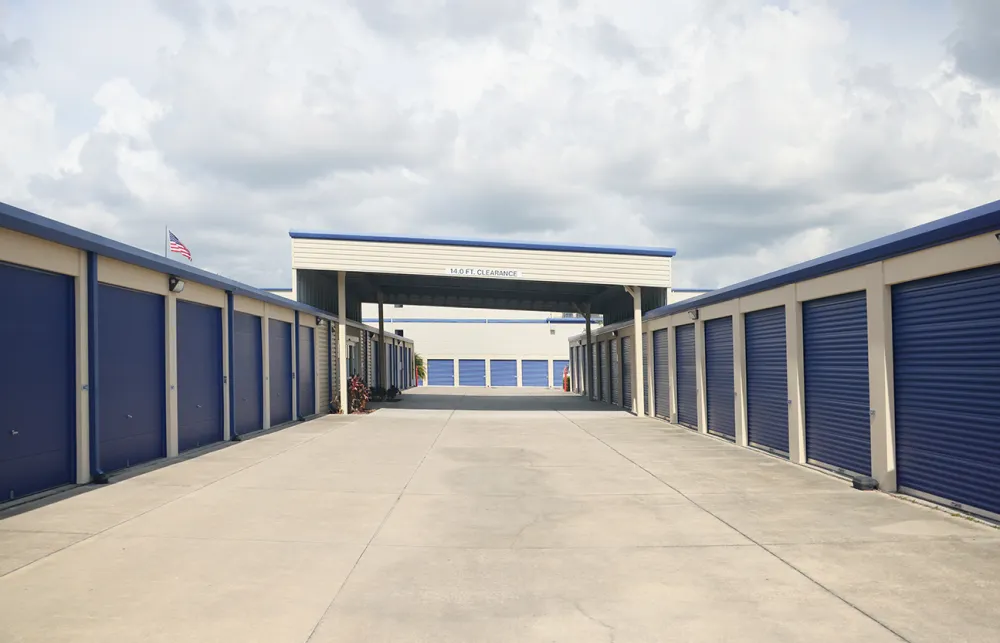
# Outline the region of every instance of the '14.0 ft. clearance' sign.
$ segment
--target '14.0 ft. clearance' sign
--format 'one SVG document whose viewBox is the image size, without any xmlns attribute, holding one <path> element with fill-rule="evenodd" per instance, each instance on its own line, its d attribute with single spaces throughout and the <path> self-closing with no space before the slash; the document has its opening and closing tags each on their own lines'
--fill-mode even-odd
<svg viewBox="0 0 1000 643">
<path fill-rule="evenodd" d="M 482 278 L 505 279 L 518 279 L 522 277 L 522 271 L 515 269 L 481 268 L 463 267 L 452 267 L 447 270 L 448 276 Z"/>
</svg>

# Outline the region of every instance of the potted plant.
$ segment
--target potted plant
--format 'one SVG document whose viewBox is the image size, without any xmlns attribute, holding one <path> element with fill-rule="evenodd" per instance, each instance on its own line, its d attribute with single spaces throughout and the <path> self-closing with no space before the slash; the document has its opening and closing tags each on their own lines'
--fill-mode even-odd
<svg viewBox="0 0 1000 643">
<path fill-rule="evenodd" d="M 415 367 L 415 372 L 418 385 L 422 382 L 426 385 L 426 369 L 424 360 L 422 356 L 416 353 L 414 357 Z"/>
</svg>

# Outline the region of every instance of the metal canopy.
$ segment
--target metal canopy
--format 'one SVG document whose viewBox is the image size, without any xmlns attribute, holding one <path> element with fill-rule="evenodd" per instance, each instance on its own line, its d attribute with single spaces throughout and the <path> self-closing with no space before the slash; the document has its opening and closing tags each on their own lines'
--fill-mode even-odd
<svg viewBox="0 0 1000 643">
<path fill-rule="evenodd" d="M 621 300 L 627 303 L 631 299 L 622 286 L 515 281 L 495 279 L 478 279 L 426 276 L 395 275 L 364 273 L 349 273 L 347 278 L 348 290 L 365 302 L 377 302 L 380 291 L 385 303 L 390 304 L 542 311 L 547 312 L 577 312 L 577 306 L 588 304 L 598 307 Z"/>
<path fill-rule="evenodd" d="M 670 284 L 673 249 L 666 249 L 442 239 L 419 239 L 410 237 L 366 236 L 310 232 L 292 232 L 292 265 L 296 273 L 296 299 L 335 312 L 337 273 L 345 273 L 349 315 L 356 314 L 361 302 L 383 302 L 389 304 L 506 309 L 572 313 L 589 306 L 594 314 L 632 315 L 632 299 L 624 286 L 640 286 L 643 290 L 643 311 L 666 304 L 665 293 Z"/>
</svg>

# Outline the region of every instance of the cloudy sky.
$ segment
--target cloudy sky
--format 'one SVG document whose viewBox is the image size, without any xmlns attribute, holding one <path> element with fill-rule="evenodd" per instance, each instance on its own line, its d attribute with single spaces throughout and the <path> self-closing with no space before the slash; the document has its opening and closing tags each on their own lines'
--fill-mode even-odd
<svg viewBox="0 0 1000 643">
<path fill-rule="evenodd" d="M 160 250 L 166 223 L 192 248 L 197 265 L 261 286 L 285 286 L 289 281 L 289 228 L 677 247 L 676 286 L 723 285 L 1000 198 L 1000 2 L 990 0 L 283 0 L 0 0 L 0 200 L 154 251 Z"/>
</svg>

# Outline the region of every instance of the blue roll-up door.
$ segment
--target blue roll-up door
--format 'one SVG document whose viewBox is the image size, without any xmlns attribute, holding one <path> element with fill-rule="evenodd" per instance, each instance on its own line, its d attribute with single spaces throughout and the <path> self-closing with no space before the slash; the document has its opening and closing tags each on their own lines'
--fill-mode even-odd
<svg viewBox="0 0 1000 643">
<path fill-rule="evenodd" d="M 431 386 L 455 386 L 454 369 L 454 360 L 450 359 L 432 359 L 427 362 L 428 378 L 428 384 Z"/>
<path fill-rule="evenodd" d="M 459 359 L 459 385 L 473 387 L 486 387 L 486 361 L 477 359 Z"/>
<path fill-rule="evenodd" d="M 745 314 L 748 430 L 748 437 L 751 444 L 787 455 L 789 450 L 788 433 L 788 401 L 785 309 L 781 306 Z"/>
<path fill-rule="evenodd" d="M 551 381 L 554 388 L 562 389 L 563 385 L 563 373 L 569 366 L 569 360 L 552 360 L 552 376 Z"/>
<path fill-rule="evenodd" d="M 297 394 L 298 414 L 302 417 L 308 417 L 316 414 L 315 393 L 315 332 L 313 327 L 299 326 L 298 364 L 296 375 L 298 386 Z"/>
<path fill-rule="evenodd" d="M 670 420 L 670 383 L 669 344 L 669 329 L 662 329 L 653 332 L 653 370 L 655 410 L 657 417 Z"/>
<path fill-rule="evenodd" d="M 709 431 L 735 440 L 735 410 L 733 348 L 733 333 L 732 316 L 706 321 L 704 325 L 706 362 L 706 389 L 707 427 Z"/>
<path fill-rule="evenodd" d="M 643 336 L 643 369 L 644 385 L 643 389 L 644 409 L 647 415 L 650 413 L 650 408 L 649 399 L 650 401 L 649 391 L 653 384 L 650 376 L 649 369 L 650 339 L 649 333 Z"/>
<path fill-rule="evenodd" d="M 111 472 L 166 456 L 165 329 L 165 301 L 163 296 L 100 284 L 98 292 L 98 349 L 100 464 L 104 472 Z"/>
<path fill-rule="evenodd" d="M 697 428 L 698 417 L 697 412 L 696 346 L 695 341 L 695 324 L 688 324 L 676 327 L 677 391 L 677 410 L 679 423 L 692 428 Z"/>
<path fill-rule="evenodd" d="M 601 402 L 610 402 L 611 398 L 611 382 L 609 361 L 608 354 L 608 342 L 601 342 L 600 347 L 599 363 L 601 374 L 600 380 L 601 388 Z"/>
<path fill-rule="evenodd" d="M 75 303 L 74 278 L 0 263 L 0 336 L 5 345 L 0 365 L 0 503 L 74 482 L 76 410 L 75 349 Z"/>
<path fill-rule="evenodd" d="M 590 388 L 594 393 L 594 399 L 597 400 L 601 398 L 601 363 L 599 358 L 600 354 L 600 350 L 597 344 L 590 344 L 590 358 L 593 365 L 591 369 Z"/>
<path fill-rule="evenodd" d="M 897 484 L 905 491 L 926 494 L 1000 517 L 1000 324 L 1000 265 L 893 286 L 892 293 Z"/>
<path fill-rule="evenodd" d="M 805 394 L 805 426 L 806 456 L 809 461 L 835 468 L 842 473 L 871 475 L 871 461 L 869 382 L 866 293 L 862 291 L 845 295 L 804 302 L 802 306 Z"/>
<path fill-rule="evenodd" d="M 490 378 L 492 387 L 517 387 L 517 364 L 516 360 L 490 360 Z"/>
<path fill-rule="evenodd" d="M 185 301 L 177 301 L 177 356 L 178 450 L 182 452 L 223 440 L 223 383 L 221 309 Z"/>
<path fill-rule="evenodd" d="M 292 344 L 291 324 L 278 320 L 268 319 L 270 408 L 270 426 L 274 427 L 292 420 Z"/>
<path fill-rule="evenodd" d="M 263 375 L 262 334 L 261 317 L 235 311 L 234 316 L 233 364 L 234 372 L 231 376 L 234 388 L 234 424 L 236 433 L 240 434 L 263 429 Z"/>
<path fill-rule="evenodd" d="M 632 410 L 632 395 L 633 391 L 632 380 L 633 367 L 632 352 L 632 337 L 624 337 L 621 339 L 622 361 L 623 395 L 622 406 L 627 410 Z"/>
<path fill-rule="evenodd" d="M 521 385 L 524 387 L 548 387 L 549 365 L 548 360 L 522 360 L 521 365 Z"/>
<path fill-rule="evenodd" d="M 621 404 L 620 396 L 621 384 L 621 367 L 620 346 L 618 338 L 614 338 L 609 341 L 610 351 L 610 363 L 611 383 L 609 401 L 616 406 Z"/>
</svg>

